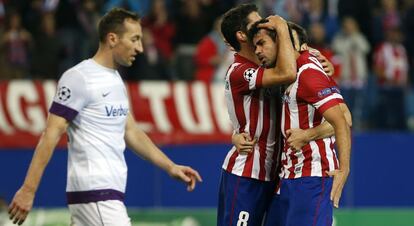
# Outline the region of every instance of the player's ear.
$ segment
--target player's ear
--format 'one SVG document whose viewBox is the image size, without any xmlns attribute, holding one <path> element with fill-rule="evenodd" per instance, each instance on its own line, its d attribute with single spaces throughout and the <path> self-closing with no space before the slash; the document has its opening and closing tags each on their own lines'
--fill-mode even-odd
<svg viewBox="0 0 414 226">
<path fill-rule="evenodd" d="M 300 51 L 305 51 L 309 49 L 309 48 L 306 43 L 302 44 L 300 47 Z"/>
<path fill-rule="evenodd" d="M 108 46 L 109 44 L 110 48 L 116 47 L 115 46 L 118 42 L 118 35 L 114 33 L 110 32 L 109 34 L 108 32 L 106 39 L 107 37 Z"/>
<path fill-rule="evenodd" d="M 237 31 L 236 36 L 238 40 L 243 41 L 247 41 L 247 36 L 244 32 L 240 31 Z"/>
</svg>

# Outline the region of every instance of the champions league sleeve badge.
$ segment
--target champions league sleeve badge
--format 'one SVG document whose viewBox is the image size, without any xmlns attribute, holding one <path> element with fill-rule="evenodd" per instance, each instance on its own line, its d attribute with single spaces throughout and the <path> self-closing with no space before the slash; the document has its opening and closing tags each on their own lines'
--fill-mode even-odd
<svg viewBox="0 0 414 226">
<path fill-rule="evenodd" d="M 63 86 L 59 88 L 58 92 L 58 96 L 59 100 L 64 101 L 68 100 L 71 96 L 71 91 L 68 87 L 64 86 Z"/>
<path fill-rule="evenodd" d="M 249 68 L 245 70 L 243 74 L 245 80 L 249 82 L 251 82 L 253 76 L 256 72 L 256 69 L 252 68 Z"/>
</svg>

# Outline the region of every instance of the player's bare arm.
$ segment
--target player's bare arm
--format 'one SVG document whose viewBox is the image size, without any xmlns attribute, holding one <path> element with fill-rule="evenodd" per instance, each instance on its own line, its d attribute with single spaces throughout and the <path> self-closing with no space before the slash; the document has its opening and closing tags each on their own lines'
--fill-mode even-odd
<svg viewBox="0 0 414 226">
<path fill-rule="evenodd" d="M 327 172 L 329 176 L 333 176 L 333 183 L 331 192 L 330 197 L 333 202 L 334 207 L 339 208 L 339 202 L 342 192 L 343 188 L 345 184 L 350 171 L 350 163 L 351 141 L 350 129 L 340 106 L 336 105 L 328 109 L 323 113 L 323 117 L 334 127 L 336 142 L 338 153 L 339 165 L 339 169 L 331 172 Z"/>
<path fill-rule="evenodd" d="M 66 130 L 69 124 L 67 120 L 59 116 L 53 114 L 49 114 L 47 121 L 46 127 L 41 136 L 35 151 L 29 168 L 26 177 L 22 186 L 16 193 L 9 207 L 9 215 L 13 223 L 21 225 L 25 220 L 32 208 L 34 198 L 44 171 L 54 151 L 54 150 L 62 135 Z"/>
<path fill-rule="evenodd" d="M 182 181 L 186 183 L 188 191 L 193 191 L 197 182 L 201 182 L 202 181 L 201 177 L 198 172 L 190 167 L 186 166 L 178 165 L 172 161 L 160 150 L 142 130 L 137 127 L 135 121 L 129 112 L 127 118 L 125 134 L 125 139 L 127 146 L 144 159 L 149 161 L 155 165 L 166 171 L 170 176 L 174 178 Z"/>
<path fill-rule="evenodd" d="M 265 68 L 262 81 L 263 87 L 270 87 L 275 85 L 286 84 L 290 84 L 296 80 L 296 61 L 294 53 L 294 49 L 291 43 L 287 24 L 285 20 L 279 16 L 270 16 L 267 23 L 259 24 L 258 27 L 268 29 L 275 30 L 277 34 L 277 39 L 278 45 L 276 45 L 277 59 L 275 67 L 266 69 Z"/>
<path fill-rule="evenodd" d="M 304 146 L 310 142 L 316 140 L 325 138 L 333 136 L 335 133 L 334 129 L 330 123 L 325 120 L 323 123 L 315 127 L 304 130 L 297 128 L 293 128 L 286 131 L 288 145 L 294 150 L 299 151 Z M 349 109 L 345 103 L 340 103 L 340 108 L 344 116 L 349 127 L 352 127 L 352 118 L 351 113 Z"/>
<path fill-rule="evenodd" d="M 352 115 L 348 107 L 345 103 L 342 103 L 338 106 L 340 106 L 340 108 L 343 113 L 347 123 L 349 127 L 352 127 Z"/>
</svg>

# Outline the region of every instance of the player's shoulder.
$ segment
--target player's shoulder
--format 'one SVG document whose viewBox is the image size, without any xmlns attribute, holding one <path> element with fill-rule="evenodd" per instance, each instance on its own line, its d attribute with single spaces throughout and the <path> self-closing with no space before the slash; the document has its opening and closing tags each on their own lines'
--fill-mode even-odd
<svg viewBox="0 0 414 226">
<path fill-rule="evenodd" d="M 251 63 L 241 63 L 237 65 L 236 66 L 234 70 L 234 74 L 244 75 L 242 74 L 246 73 L 253 72 L 259 69 L 259 66 L 255 64 Z"/>
<path fill-rule="evenodd" d="M 305 65 L 309 66 L 313 64 L 314 65 L 318 65 L 320 64 L 318 60 L 313 54 L 308 51 L 302 51 L 300 55 L 297 60 L 297 67 L 300 68 Z"/>
<path fill-rule="evenodd" d="M 247 73 L 258 70 L 259 66 L 253 62 L 237 54 L 236 53 L 234 64 L 233 62 L 234 68 L 232 74 L 237 75 L 242 75 L 245 73 Z"/>
<path fill-rule="evenodd" d="M 87 60 L 85 60 L 70 68 L 65 71 L 62 75 L 59 80 L 60 83 L 70 83 L 79 84 L 84 82 L 85 80 L 85 73 L 84 69 L 86 61 Z"/>
<path fill-rule="evenodd" d="M 232 71 L 229 76 L 231 81 L 238 82 L 247 81 L 245 82 L 250 82 L 253 77 L 257 72 L 259 69 L 261 67 L 252 63 L 246 62 L 244 63 L 237 63 Z"/>
<path fill-rule="evenodd" d="M 315 75 L 323 76 L 327 76 L 327 75 L 324 70 L 323 67 L 316 57 L 307 51 L 303 51 L 297 60 L 298 76 L 302 77 L 306 76 Z"/>
</svg>

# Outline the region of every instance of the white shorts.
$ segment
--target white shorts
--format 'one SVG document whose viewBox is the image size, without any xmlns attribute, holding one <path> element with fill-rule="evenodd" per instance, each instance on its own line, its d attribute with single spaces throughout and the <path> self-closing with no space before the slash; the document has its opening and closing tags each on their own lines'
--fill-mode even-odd
<svg viewBox="0 0 414 226">
<path fill-rule="evenodd" d="M 126 208 L 123 202 L 116 200 L 110 200 L 106 201 L 93 202 L 84 204 L 72 204 L 68 205 L 71 216 L 71 225 L 74 226 L 131 226 L 131 222 L 126 210 Z"/>
</svg>

